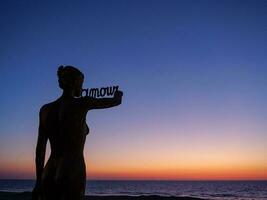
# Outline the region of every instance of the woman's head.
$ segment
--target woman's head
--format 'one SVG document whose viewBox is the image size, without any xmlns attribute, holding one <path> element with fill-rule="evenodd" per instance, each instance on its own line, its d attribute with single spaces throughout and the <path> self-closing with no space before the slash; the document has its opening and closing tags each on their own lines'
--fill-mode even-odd
<svg viewBox="0 0 267 200">
<path fill-rule="evenodd" d="M 57 75 L 58 77 L 59 87 L 65 91 L 68 91 L 73 92 L 74 96 L 78 97 L 81 96 L 82 90 L 82 86 L 84 78 L 84 76 L 82 72 L 76 68 L 72 66 L 61 66 L 58 68 Z"/>
</svg>

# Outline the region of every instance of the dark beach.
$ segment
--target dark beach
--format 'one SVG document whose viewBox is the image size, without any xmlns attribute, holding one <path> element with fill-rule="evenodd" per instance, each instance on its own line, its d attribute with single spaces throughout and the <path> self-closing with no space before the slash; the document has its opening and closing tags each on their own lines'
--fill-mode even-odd
<svg viewBox="0 0 267 200">
<path fill-rule="evenodd" d="M 167 197 L 152 195 L 148 196 L 86 196 L 85 200 L 204 200 L 204 199 L 189 197 Z M 13 193 L 15 192 L 0 192 L 0 200 L 31 200 L 31 193 L 29 192 Z"/>
</svg>

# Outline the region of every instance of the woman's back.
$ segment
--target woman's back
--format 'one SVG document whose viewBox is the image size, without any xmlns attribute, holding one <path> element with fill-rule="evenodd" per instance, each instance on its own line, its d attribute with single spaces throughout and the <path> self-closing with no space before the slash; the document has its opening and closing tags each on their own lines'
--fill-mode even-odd
<svg viewBox="0 0 267 200">
<path fill-rule="evenodd" d="M 84 191 L 85 183 L 85 165 L 83 155 L 83 149 L 88 128 L 87 127 L 85 121 L 85 114 L 80 107 L 78 99 L 72 98 L 60 98 L 54 102 L 47 104 L 42 108 L 40 113 L 44 128 L 51 146 L 51 154 L 44 169 L 43 178 L 43 187 L 46 195 L 46 199 L 54 199 L 58 198 L 71 199 L 70 197 L 73 196 L 77 197 L 77 193 L 81 192 L 80 190 Z"/>
<path fill-rule="evenodd" d="M 40 115 L 43 122 L 43 128 L 44 128 L 51 145 L 51 156 L 74 156 L 79 153 L 82 154 L 86 136 L 88 134 L 89 130 L 86 124 L 86 112 L 82 109 L 80 104 L 79 99 L 71 98 L 59 98 L 59 99 L 51 103 L 44 105 L 41 111 Z"/>
</svg>

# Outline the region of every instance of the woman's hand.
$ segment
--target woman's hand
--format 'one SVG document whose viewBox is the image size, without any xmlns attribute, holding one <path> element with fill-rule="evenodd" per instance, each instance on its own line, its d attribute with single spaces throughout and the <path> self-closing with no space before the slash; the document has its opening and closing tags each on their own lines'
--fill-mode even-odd
<svg viewBox="0 0 267 200">
<path fill-rule="evenodd" d="M 123 93 L 122 91 L 116 90 L 114 94 L 114 100 L 115 98 L 117 102 L 118 100 L 119 104 L 121 104 Z"/>
<path fill-rule="evenodd" d="M 120 100 L 123 95 L 123 92 L 122 91 L 116 90 L 114 94 L 114 98 L 119 98 Z"/>
</svg>

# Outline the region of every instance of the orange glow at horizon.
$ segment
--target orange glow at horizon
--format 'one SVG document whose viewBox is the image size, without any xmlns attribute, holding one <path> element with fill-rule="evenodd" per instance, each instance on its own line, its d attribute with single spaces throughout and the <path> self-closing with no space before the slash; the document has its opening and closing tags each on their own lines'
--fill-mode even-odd
<svg viewBox="0 0 267 200">
<path fill-rule="evenodd" d="M 119 179 L 142 180 L 267 180 L 267 165 L 263 166 L 259 165 L 243 166 L 214 166 L 185 166 L 174 168 L 145 168 L 136 168 L 126 167 L 124 168 L 120 167 L 109 169 L 102 167 L 88 167 L 87 172 L 87 179 L 114 179 L 121 180 Z"/>
<path fill-rule="evenodd" d="M 203 180 L 267 180 L 267 165 L 266 148 L 262 145 L 256 145 L 259 139 L 254 138 L 254 140 L 243 137 L 240 143 L 237 136 L 232 133 L 228 133 L 228 138 L 225 133 L 223 138 L 220 138 L 220 142 L 214 143 L 216 139 L 212 134 L 208 137 L 203 134 L 197 140 L 193 137 L 187 138 L 184 136 L 183 138 L 178 135 L 170 134 L 169 138 L 161 137 L 156 134 L 152 137 L 148 135 L 147 137 L 143 136 L 140 140 L 129 140 L 129 143 L 115 143 L 120 140 L 115 136 L 112 138 L 103 138 L 100 134 L 96 135 L 101 143 L 93 143 L 97 139 L 90 137 L 84 151 L 87 170 L 87 179 L 105 180 Z M 26 178 L 30 179 L 35 178 L 35 170 L 33 150 L 30 148 L 21 154 L 13 153 L 11 157 L 0 158 L 0 178 Z M 47 150 L 46 161 L 50 151 L 48 146 Z M 99 148 L 102 146 L 106 148 Z"/>
<path fill-rule="evenodd" d="M 198 165 L 188 166 L 190 165 L 170 166 L 169 167 L 167 162 L 165 167 L 161 166 L 153 166 L 155 167 L 147 166 L 140 167 L 126 166 L 119 166 L 119 162 L 117 167 L 105 166 L 98 166 L 87 163 L 87 179 L 105 180 L 174 180 L 267 180 L 267 165 L 255 164 L 244 166 L 234 166 L 224 165 L 218 166 L 211 164 L 202 165 Z M 14 162 L 6 164 L 0 166 L 0 176 L 8 175 L 12 175 L 11 179 L 12 178 L 35 178 L 35 168 L 33 163 L 17 163 Z"/>
</svg>

